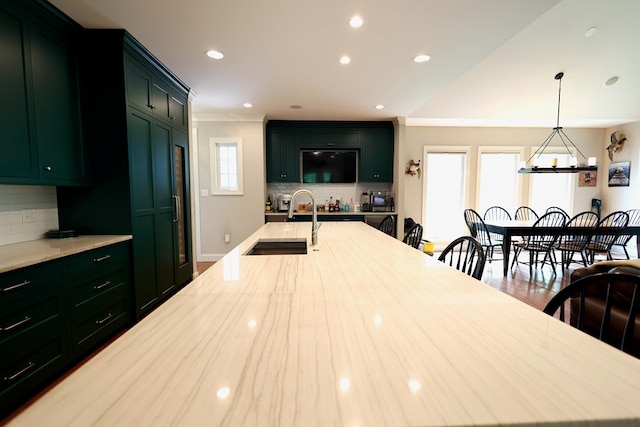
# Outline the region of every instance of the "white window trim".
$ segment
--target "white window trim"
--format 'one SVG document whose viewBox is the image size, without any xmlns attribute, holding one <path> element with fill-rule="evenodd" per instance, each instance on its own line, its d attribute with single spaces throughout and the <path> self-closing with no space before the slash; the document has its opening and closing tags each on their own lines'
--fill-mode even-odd
<svg viewBox="0 0 640 427">
<path fill-rule="evenodd" d="M 220 138 L 212 137 L 210 140 L 210 144 L 209 148 L 210 152 L 211 178 L 211 195 L 243 195 L 243 149 L 242 138 Z M 233 189 L 220 188 L 219 175 L 218 146 L 222 144 L 231 144 L 236 146 L 237 152 L 237 175 L 238 183 L 237 188 Z"/>
</svg>

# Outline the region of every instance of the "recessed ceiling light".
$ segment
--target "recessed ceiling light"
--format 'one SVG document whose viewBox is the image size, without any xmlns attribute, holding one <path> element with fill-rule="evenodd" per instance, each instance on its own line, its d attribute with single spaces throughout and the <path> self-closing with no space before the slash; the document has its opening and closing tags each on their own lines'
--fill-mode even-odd
<svg viewBox="0 0 640 427">
<path fill-rule="evenodd" d="M 426 62 L 430 60 L 430 56 L 425 54 L 421 54 L 416 56 L 412 60 L 417 63 L 422 63 Z"/>
<path fill-rule="evenodd" d="M 619 77 L 617 76 L 611 76 L 604 84 L 606 87 L 611 86 L 615 84 L 619 79 Z"/>
<path fill-rule="evenodd" d="M 363 19 L 359 16 L 355 15 L 357 16 L 352 17 L 349 22 L 350 26 L 354 28 L 358 28 L 362 26 L 363 24 Z"/>
<path fill-rule="evenodd" d="M 289 106 L 290 109 L 301 109 L 304 108 L 300 105 L 294 104 Z"/>
<path fill-rule="evenodd" d="M 211 58 L 216 59 L 221 59 L 225 56 L 220 52 L 215 50 L 208 50 L 207 52 L 206 50 L 206 55 Z"/>
<path fill-rule="evenodd" d="M 339 61 L 341 64 L 345 65 L 350 63 L 351 59 L 347 56 L 342 56 Z"/>
<path fill-rule="evenodd" d="M 597 27 L 593 26 L 592 25 L 585 33 L 585 37 L 588 37 L 586 38 L 593 36 L 597 31 L 598 30 Z"/>
<path fill-rule="evenodd" d="M 378 110 L 384 109 L 384 105 L 380 104 L 377 105 L 376 104 L 374 108 Z"/>
<path fill-rule="evenodd" d="M 247 102 L 243 104 L 243 107 L 247 108 L 251 108 L 254 106 L 251 103 Z"/>
</svg>

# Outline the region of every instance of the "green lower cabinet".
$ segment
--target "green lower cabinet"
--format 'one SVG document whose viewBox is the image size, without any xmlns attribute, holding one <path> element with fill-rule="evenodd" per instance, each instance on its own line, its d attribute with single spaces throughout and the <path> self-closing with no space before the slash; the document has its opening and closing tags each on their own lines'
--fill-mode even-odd
<svg viewBox="0 0 640 427">
<path fill-rule="evenodd" d="M 57 378 L 76 362 L 103 343 L 133 320 L 129 241 L 83 252 L 67 257 L 0 274 L 0 418 L 4 417 Z"/>
</svg>

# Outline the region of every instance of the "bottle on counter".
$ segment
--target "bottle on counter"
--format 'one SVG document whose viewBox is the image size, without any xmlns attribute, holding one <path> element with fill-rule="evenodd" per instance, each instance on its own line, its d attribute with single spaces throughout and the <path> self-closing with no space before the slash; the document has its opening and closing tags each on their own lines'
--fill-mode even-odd
<svg viewBox="0 0 640 427">
<path fill-rule="evenodd" d="M 272 210 L 272 203 L 270 198 L 269 196 L 265 204 L 265 212 L 271 212 Z"/>
</svg>

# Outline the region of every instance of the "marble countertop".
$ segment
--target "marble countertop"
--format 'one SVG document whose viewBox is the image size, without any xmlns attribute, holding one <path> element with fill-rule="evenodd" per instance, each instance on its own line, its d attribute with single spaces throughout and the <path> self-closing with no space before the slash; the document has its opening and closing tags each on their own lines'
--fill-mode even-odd
<svg viewBox="0 0 640 427">
<path fill-rule="evenodd" d="M 70 238 L 58 239 L 44 239 L 0 246 L 0 273 L 1 273 L 67 256 L 131 239 L 132 235 L 87 235 Z"/>
<path fill-rule="evenodd" d="M 338 426 L 597 425 L 640 425 L 640 361 L 583 333 L 368 226 L 358 222 L 325 222 L 319 230 L 319 244 L 305 255 L 252 256 L 244 255 L 258 239 L 310 238 L 310 223 L 268 223 L 173 297 L 7 422 L 9 426 L 134 426 Z"/>
</svg>

